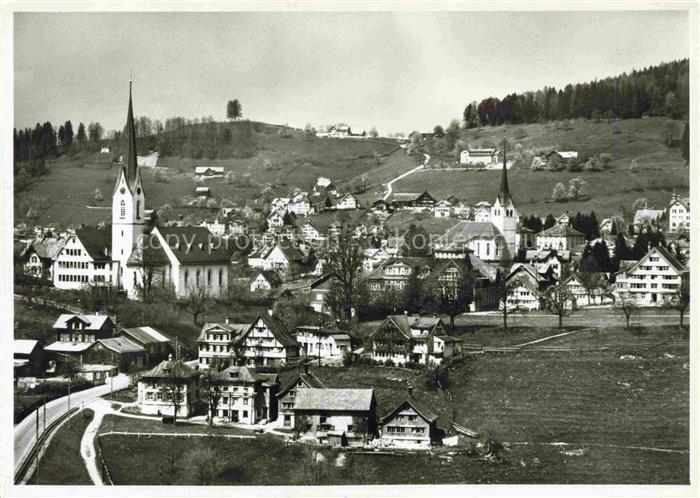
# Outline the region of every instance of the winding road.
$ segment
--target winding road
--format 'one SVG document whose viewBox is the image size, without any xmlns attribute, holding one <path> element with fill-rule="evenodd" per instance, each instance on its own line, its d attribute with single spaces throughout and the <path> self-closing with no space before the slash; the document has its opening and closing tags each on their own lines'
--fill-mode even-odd
<svg viewBox="0 0 700 498">
<path fill-rule="evenodd" d="M 386 191 L 383 200 L 385 200 L 393 193 L 393 188 L 392 184 L 397 181 L 402 179 L 420 170 L 425 169 L 430 159 L 429 155 L 424 153 L 425 159 L 422 165 L 417 166 L 417 167 L 406 172 L 396 177 L 390 181 L 386 185 Z"/>
</svg>

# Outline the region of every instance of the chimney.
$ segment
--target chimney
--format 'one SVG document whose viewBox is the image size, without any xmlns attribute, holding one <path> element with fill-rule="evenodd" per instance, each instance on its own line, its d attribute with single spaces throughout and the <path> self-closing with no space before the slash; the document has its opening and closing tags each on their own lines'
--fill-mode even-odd
<svg viewBox="0 0 700 498">
<path fill-rule="evenodd" d="M 413 387 L 411 383 L 409 382 L 407 386 L 408 395 L 411 396 L 412 396 L 412 391 Z"/>
</svg>

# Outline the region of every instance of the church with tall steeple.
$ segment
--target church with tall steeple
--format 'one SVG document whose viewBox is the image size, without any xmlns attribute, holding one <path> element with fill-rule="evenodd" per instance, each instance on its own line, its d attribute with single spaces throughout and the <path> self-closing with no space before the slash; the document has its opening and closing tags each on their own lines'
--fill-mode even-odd
<svg viewBox="0 0 700 498">
<path fill-rule="evenodd" d="M 185 298 L 194 292 L 202 292 L 212 297 L 219 297 L 227 293 L 229 282 L 229 255 L 224 244 L 204 227 L 156 226 L 150 229 L 145 219 L 146 201 L 138 159 L 132 96 L 132 84 L 130 80 L 124 160 L 118 172 L 112 199 L 112 248 L 111 253 L 113 273 L 111 283 L 132 299 L 140 299 L 157 287 L 171 289 L 176 298 Z"/>
<path fill-rule="evenodd" d="M 468 252 L 484 261 L 507 265 L 517 256 L 519 250 L 532 245 L 532 232 L 521 226 L 519 222 L 519 215 L 509 189 L 506 144 L 504 138 L 503 164 L 500 181 L 500 185 L 496 198 L 492 205 L 487 202 L 481 202 L 476 205 L 479 209 L 474 220 L 460 221 L 441 236 L 433 245 L 433 253 L 437 259 L 448 259 L 463 258 Z"/>
<path fill-rule="evenodd" d="M 112 257 L 115 264 L 116 280 L 118 287 L 125 289 L 129 294 L 132 289 L 134 280 L 124 277 L 128 261 L 134 251 L 142 242 L 144 231 L 145 194 L 143 189 L 140 170 L 137 159 L 136 138 L 132 98 L 132 82 L 129 81 L 129 96 L 126 131 L 126 149 L 123 155 L 124 161 L 118 173 L 112 200 Z"/>
</svg>

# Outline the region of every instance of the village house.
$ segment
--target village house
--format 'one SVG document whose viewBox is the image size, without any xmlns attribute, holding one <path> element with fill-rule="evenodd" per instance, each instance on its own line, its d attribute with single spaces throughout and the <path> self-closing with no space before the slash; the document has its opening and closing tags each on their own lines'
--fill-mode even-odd
<svg viewBox="0 0 700 498">
<path fill-rule="evenodd" d="M 447 200 L 441 200 L 435 204 L 433 212 L 434 217 L 439 218 L 447 218 L 451 217 L 453 210 L 453 206 L 451 202 Z"/>
<path fill-rule="evenodd" d="M 251 281 L 249 288 L 250 292 L 266 292 L 277 288 L 282 284 L 282 280 L 279 274 L 273 270 L 259 272 Z"/>
<path fill-rule="evenodd" d="M 427 191 L 420 193 L 414 193 L 394 192 L 387 200 L 391 210 L 409 210 L 415 213 L 432 210 L 437 202 L 435 198 L 430 195 Z"/>
<path fill-rule="evenodd" d="M 546 164 L 549 168 L 557 169 L 561 163 L 567 163 L 576 160 L 578 157 L 578 151 L 560 151 L 554 150 L 545 155 Z"/>
<path fill-rule="evenodd" d="M 434 444 L 441 440 L 436 422 L 438 417 L 428 406 L 413 395 L 412 386 L 409 385 L 407 397 L 379 421 L 380 432 L 379 443 L 380 447 L 408 449 L 428 449 Z"/>
<path fill-rule="evenodd" d="M 667 209 L 668 212 L 669 232 L 673 232 L 690 231 L 690 198 L 682 198 L 674 192 Z"/>
<path fill-rule="evenodd" d="M 61 314 L 56 321 L 52 328 L 58 342 L 93 342 L 99 339 L 110 337 L 114 334 L 115 325 L 111 318 L 107 315 L 95 313 L 96 314 Z"/>
<path fill-rule="evenodd" d="M 291 361 L 299 358 L 299 346 L 296 340 L 289 332 L 286 325 L 269 310 L 268 314 L 262 314 L 257 317 L 240 336 L 236 341 L 237 356 L 250 366 L 282 366 Z"/>
<path fill-rule="evenodd" d="M 218 373 L 217 379 L 220 389 L 220 396 L 215 415 L 223 422 L 231 422 L 249 425 L 254 425 L 269 420 L 277 419 L 277 406 L 276 397 L 279 386 L 278 374 L 272 373 L 257 373 L 254 369 L 244 366 L 231 366 Z"/>
<path fill-rule="evenodd" d="M 380 265 L 391 257 L 385 248 L 368 248 L 363 250 L 363 260 L 362 265 L 363 271 L 367 273 L 372 271 Z"/>
<path fill-rule="evenodd" d="M 206 323 L 203 327 L 197 340 L 198 352 L 198 368 L 202 370 L 206 369 L 213 365 L 219 368 L 228 364 L 234 363 L 236 356 L 235 346 L 237 341 L 249 327 L 249 324 L 238 324 L 230 323 L 227 318 L 225 323 Z"/>
<path fill-rule="evenodd" d="M 224 175 L 224 167 L 212 166 L 202 166 L 198 167 L 195 167 L 195 178 L 201 179 L 223 177 Z"/>
<path fill-rule="evenodd" d="M 506 298 L 508 310 L 524 310 L 529 311 L 540 309 L 540 292 L 537 285 L 530 279 L 522 275 L 515 275 L 510 281 L 511 287 Z M 501 310 L 504 304 L 501 302 L 499 306 Z"/>
<path fill-rule="evenodd" d="M 267 224 L 269 229 L 273 229 L 280 228 L 285 225 L 285 220 L 287 213 L 286 208 L 279 208 L 274 210 L 268 215 L 267 220 Z"/>
<path fill-rule="evenodd" d="M 666 248 L 662 246 L 655 246 L 638 261 L 630 266 L 620 270 L 615 275 L 615 286 L 614 293 L 618 297 L 622 294 L 629 294 L 639 305 L 654 306 L 661 306 L 667 298 L 677 292 L 681 285 L 683 280 L 689 278 L 689 270 Z"/>
<path fill-rule="evenodd" d="M 249 256 L 248 263 L 251 268 L 261 269 L 266 271 L 275 270 L 285 272 L 295 265 L 298 266 L 304 264 L 305 258 L 303 253 L 288 241 L 281 241 L 269 246 L 264 246 L 259 250 L 254 252 Z"/>
<path fill-rule="evenodd" d="M 552 249 L 548 249 L 538 250 L 534 249 L 532 250 L 527 250 L 525 254 L 525 262 L 534 266 L 539 274 L 545 274 L 551 266 L 554 275 L 557 280 L 561 279 L 562 272 L 566 263 L 570 261 L 571 257 L 571 251 L 559 251 Z"/>
<path fill-rule="evenodd" d="M 312 242 L 325 240 L 325 233 L 322 228 L 317 227 L 316 222 L 307 219 L 302 222 L 298 225 L 301 233 L 302 238 L 307 241 Z"/>
<path fill-rule="evenodd" d="M 302 192 L 294 196 L 285 209 L 297 216 L 307 216 L 313 214 L 314 208 L 310 201 L 306 192 Z"/>
<path fill-rule="evenodd" d="M 371 359 L 377 361 L 385 361 L 390 360 L 397 365 L 403 365 L 409 362 L 423 364 L 440 364 L 443 359 L 461 355 L 461 340 L 449 336 L 446 332 L 442 320 L 437 317 L 427 317 L 403 314 L 404 315 L 389 315 L 369 337 L 371 341 Z"/>
<path fill-rule="evenodd" d="M 20 258 L 23 263 L 24 274 L 38 279 L 42 279 L 53 282 L 53 271 L 54 261 L 57 257 L 66 241 L 64 237 L 43 237 L 41 238 L 32 240 L 24 249 L 20 255 Z"/>
<path fill-rule="evenodd" d="M 312 439 L 321 444 L 330 444 L 336 446 L 360 446 L 376 435 L 377 429 L 377 406 L 373 389 L 350 389 L 308 388 L 297 391 L 293 408 L 295 428 L 304 439 Z"/>
<path fill-rule="evenodd" d="M 591 291 L 590 296 L 579 275 L 573 273 L 564 280 L 558 285 L 562 286 L 566 286 L 573 297 L 576 309 L 581 308 L 591 305 L 611 304 L 613 302 L 612 297 L 612 292 L 608 292 L 604 284 L 607 283 L 607 277 L 605 273 L 599 273 L 602 284 L 601 286 Z"/>
<path fill-rule="evenodd" d="M 294 404 L 296 396 L 299 390 L 311 388 L 326 388 L 325 384 L 312 373 L 308 370 L 308 364 L 305 364 L 303 372 L 300 372 L 282 388 L 276 396 L 277 400 L 278 418 L 278 426 L 290 429 L 294 428 Z"/>
<path fill-rule="evenodd" d="M 662 220 L 666 215 L 666 210 L 662 209 L 640 209 L 634 212 L 633 225 L 635 233 L 640 233 L 648 225 L 654 227 L 660 227 Z"/>
<path fill-rule="evenodd" d="M 167 360 L 165 360 L 152 369 L 141 374 L 138 381 L 138 388 L 137 405 L 142 413 L 148 415 L 175 416 L 175 407 L 177 404 L 177 416 L 188 418 L 194 415 L 201 407 L 201 403 L 199 391 L 199 372 L 189 367 L 180 360 L 172 360 L 172 356 Z"/>
<path fill-rule="evenodd" d="M 120 372 L 134 372 L 139 371 L 147 367 L 147 358 L 146 349 L 142 346 L 131 340 L 127 337 L 119 336 L 99 339 L 86 351 L 83 361 L 90 364 L 109 365 L 116 366 Z"/>
<path fill-rule="evenodd" d="M 65 242 L 56 254 L 53 264 L 53 284 L 56 289 L 79 289 L 88 285 L 114 285 L 116 282 L 113 275 L 113 266 L 111 252 L 111 245 L 108 231 L 93 228 L 76 229 L 74 234 L 68 236 Z"/>
<path fill-rule="evenodd" d="M 537 245 L 537 250 L 553 249 L 559 251 L 576 251 L 585 242 L 584 238 L 584 234 L 565 224 L 558 223 L 548 229 L 538 233 L 536 237 Z"/>
<path fill-rule="evenodd" d="M 466 164 L 475 165 L 479 164 L 487 166 L 496 164 L 498 161 L 498 150 L 494 148 L 482 148 L 480 149 L 469 149 L 463 150 L 460 154 L 460 164 Z"/>
<path fill-rule="evenodd" d="M 153 366 L 167 358 L 170 354 L 174 352 L 174 345 L 172 339 L 167 335 L 161 331 L 153 327 L 147 326 L 122 328 L 116 335 L 127 338 L 144 348 L 146 352 L 146 363 L 148 367 Z"/>
<path fill-rule="evenodd" d="M 299 345 L 301 357 L 327 358 L 340 357 L 351 350 L 351 338 L 346 332 L 324 328 L 320 326 L 297 326 L 295 333 L 295 337 Z"/>
<path fill-rule="evenodd" d="M 350 210 L 359 209 L 360 205 L 358 200 L 352 193 L 347 193 L 336 200 L 332 200 L 331 208 L 337 210 Z"/>
</svg>

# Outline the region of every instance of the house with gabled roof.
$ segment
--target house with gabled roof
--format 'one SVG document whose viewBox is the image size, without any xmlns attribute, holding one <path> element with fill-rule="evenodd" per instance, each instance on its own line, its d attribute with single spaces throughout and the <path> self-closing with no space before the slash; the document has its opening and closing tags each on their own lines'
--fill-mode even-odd
<svg viewBox="0 0 700 498">
<path fill-rule="evenodd" d="M 23 263 L 24 274 L 35 278 L 44 279 L 49 281 L 53 281 L 53 271 L 54 261 L 57 257 L 66 241 L 64 237 L 44 237 L 32 240 L 23 250 L 20 255 L 20 259 Z"/>
<path fill-rule="evenodd" d="M 236 340 L 236 356 L 242 360 L 246 365 L 255 366 L 281 366 L 299 358 L 299 347 L 297 341 L 289 331 L 285 323 L 272 314 L 271 309 L 268 314 L 261 314 L 254 320 Z"/>
<path fill-rule="evenodd" d="M 336 446 L 360 446 L 377 434 L 377 404 L 373 389 L 359 389 L 309 388 L 298 390 L 293 407 L 296 428 L 303 439 L 310 439 L 322 444 L 330 444 Z"/>
<path fill-rule="evenodd" d="M 13 355 L 14 377 L 43 377 L 45 373 L 45 361 L 43 348 L 39 344 L 37 340 L 31 339 L 14 339 L 14 346 Z"/>
<path fill-rule="evenodd" d="M 165 359 L 174 351 L 174 347 L 173 340 L 163 332 L 151 326 L 123 328 L 117 334 L 118 336 L 127 338 L 143 347 L 146 351 L 146 361 L 149 366 L 156 364 Z"/>
<path fill-rule="evenodd" d="M 326 386 L 319 378 L 309 371 L 308 364 L 304 364 L 304 370 L 300 372 L 283 386 L 276 395 L 277 403 L 278 418 L 277 425 L 286 428 L 292 429 L 294 426 L 294 401 L 299 390 L 311 388 L 325 388 Z"/>
<path fill-rule="evenodd" d="M 189 418 L 202 408 L 199 393 L 199 380 L 200 372 L 188 366 L 181 360 L 173 360 L 171 355 L 168 360 L 163 361 L 153 368 L 141 374 L 138 381 L 137 405 L 142 413 L 147 415 L 170 416 L 175 415 L 175 405 L 177 405 L 177 416 Z M 178 386 L 180 396 L 178 400 L 174 399 L 175 390 L 170 386 Z"/>
<path fill-rule="evenodd" d="M 639 305 L 660 306 L 672 295 L 677 292 L 684 280 L 689 278 L 689 269 L 682 263 L 665 247 L 660 245 L 651 248 L 640 260 L 624 268 L 621 262 L 621 268 L 615 275 L 615 283 L 614 294 L 618 297 L 622 294 L 629 294 Z"/>
<path fill-rule="evenodd" d="M 282 279 L 277 271 L 273 270 L 264 270 L 256 274 L 256 275 L 251 281 L 249 288 L 251 292 L 266 292 L 278 288 L 282 283 Z"/>
<path fill-rule="evenodd" d="M 412 386 L 408 386 L 408 394 L 397 406 L 379 420 L 379 447 L 414 449 L 430 449 L 432 445 L 440 441 L 440 431 L 437 426 L 438 415 L 424 402 L 416 397 L 412 391 Z"/>
<path fill-rule="evenodd" d="M 115 329 L 115 325 L 110 316 L 103 314 L 96 313 L 94 314 L 61 314 L 57 319 L 53 326 L 53 331 L 56 335 L 56 341 L 75 342 L 93 342 L 98 339 L 111 337 Z"/>
<path fill-rule="evenodd" d="M 259 423 L 264 420 L 273 420 L 277 418 L 277 408 L 276 395 L 279 388 L 279 379 L 277 373 L 258 373 L 251 367 L 232 365 L 218 373 L 217 379 L 221 393 L 218 404 L 215 410 L 215 415 L 221 421 L 252 425 Z"/>
<path fill-rule="evenodd" d="M 205 323 L 196 341 L 198 349 L 198 361 L 199 369 L 203 370 L 208 368 L 216 363 L 217 368 L 235 363 L 236 355 L 236 343 L 248 329 L 250 325 L 243 323 L 230 323 L 228 319 L 224 323 Z"/>
<path fill-rule="evenodd" d="M 310 325 L 299 325 L 293 332 L 293 333 L 299 345 L 301 357 L 322 358 L 341 358 L 345 354 L 351 350 L 351 337 L 347 332 L 334 328 Z"/>
<path fill-rule="evenodd" d="M 449 200 L 443 199 L 435 204 L 433 210 L 433 216 L 437 218 L 448 218 L 452 215 L 453 209 L 453 205 Z"/>
<path fill-rule="evenodd" d="M 525 311 L 539 310 L 541 303 L 541 292 L 536 282 L 526 276 L 518 274 L 509 280 L 510 289 L 506 301 L 509 310 L 527 310 Z M 502 309 L 503 305 L 502 301 L 498 306 Z"/>
<path fill-rule="evenodd" d="M 147 366 L 147 360 L 146 349 L 142 346 L 131 340 L 127 337 L 117 336 L 97 340 L 88 350 L 84 361 L 91 364 L 114 365 L 122 372 L 135 372 L 141 370 Z"/>
<path fill-rule="evenodd" d="M 310 284 L 310 300 L 309 304 L 317 313 L 330 313 L 330 308 L 328 302 L 328 298 L 333 280 L 333 273 L 327 273 L 314 280 Z"/>
<path fill-rule="evenodd" d="M 346 193 L 338 199 L 332 200 L 332 209 L 339 210 L 350 210 L 359 209 L 360 205 L 359 200 L 351 193 Z"/>
<path fill-rule="evenodd" d="M 276 242 L 272 245 L 264 247 L 258 252 L 249 256 L 249 266 L 267 271 L 274 270 L 283 272 L 289 270 L 292 265 L 302 265 L 306 259 L 303 253 L 289 241 L 283 240 Z"/>
<path fill-rule="evenodd" d="M 111 243 L 108 231 L 90 227 L 76 229 L 74 234 L 68 235 L 64 243 L 55 256 L 52 270 L 54 286 L 58 289 L 79 289 L 88 285 L 107 285 L 114 284 L 113 268 L 111 250 Z"/>
<path fill-rule="evenodd" d="M 397 365 L 403 365 L 407 363 L 432 364 L 439 364 L 446 358 L 461 355 L 461 340 L 448 335 L 442 321 L 439 317 L 432 317 L 404 314 L 402 315 L 389 315 L 385 319 L 369 337 L 371 341 L 371 358 L 376 361 L 384 361 L 390 360 Z"/>
<path fill-rule="evenodd" d="M 537 250 L 552 249 L 559 251 L 576 251 L 585 241 L 584 234 L 566 224 L 560 224 L 558 223 L 546 230 L 539 232 L 536 237 Z"/>
</svg>

